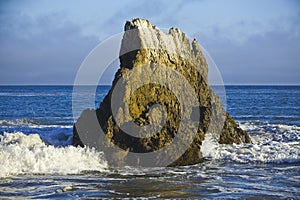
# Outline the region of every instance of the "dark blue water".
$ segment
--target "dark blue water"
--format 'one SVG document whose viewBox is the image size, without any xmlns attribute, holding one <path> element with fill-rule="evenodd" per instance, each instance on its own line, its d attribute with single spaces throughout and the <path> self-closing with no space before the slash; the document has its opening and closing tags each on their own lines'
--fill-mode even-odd
<svg viewBox="0 0 300 200">
<path fill-rule="evenodd" d="M 73 125 L 72 104 L 72 98 L 73 86 L 0 86 L 0 112 L 1 120 L 30 120 L 35 123 L 47 125 Z M 227 110 L 236 120 L 245 122 L 254 121 L 272 123 L 281 123 L 300 126 L 300 86 L 226 86 Z M 99 86 L 97 89 L 95 105 L 97 107 L 109 90 L 111 86 Z M 82 97 L 90 96 L 93 94 L 87 93 Z"/>
<path fill-rule="evenodd" d="M 203 154 L 207 156 L 208 161 L 192 166 L 169 168 L 141 169 L 110 169 L 100 152 L 82 148 L 77 148 L 70 146 L 72 138 L 72 126 L 74 122 L 72 111 L 72 86 L 0 86 L 0 197 L 60 198 L 179 198 L 262 198 L 271 199 L 300 198 L 300 86 L 226 86 L 227 110 L 251 136 L 254 144 L 240 145 L 219 145 L 214 143 L 207 138 L 204 143 Z M 109 90 L 111 86 L 98 86 L 95 98 L 95 104 L 97 107 Z M 79 94 L 82 98 L 89 98 L 94 95 L 87 86 L 86 92 Z M 82 110 L 87 107 L 82 104 Z"/>
<path fill-rule="evenodd" d="M 7 132 L 15 132 L 20 131 L 26 134 L 35 133 L 39 134 L 45 142 L 55 145 L 65 145 L 70 144 L 72 135 L 72 126 L 74 122 L 72 110 L 72 98 L 73 86 L 0 86 L 0 133 Z M 99 86 L 97 89 L 94 108 L 98 106 L 110 89 L 110 86 Z M 90 98 L 93 94 L 88 92 L 80 94 L 84 98 Z M 82 86 L 87 88 L 86 91 L 89 91 L 90 86 Z M 86 108 L 83 104 L 82 110 Z"/>
<path fill-rule="evenodd" d="M 237 120 L 243 122 L 260 122 L 280 124 L 295 125 L 300 126 L 300 86 L 226 86 L 227 103 L 228 107 L 227 108 L 228 112 Z"/>
</svg>

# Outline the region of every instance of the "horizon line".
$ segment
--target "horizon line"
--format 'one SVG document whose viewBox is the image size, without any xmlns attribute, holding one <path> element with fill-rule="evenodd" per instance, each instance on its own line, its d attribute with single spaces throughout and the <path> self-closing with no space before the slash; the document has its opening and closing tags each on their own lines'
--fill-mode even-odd
<svg viewBox="0 0 300 200">
<path fill-rule="evenodd" d="M 226 86 L 300 86 L 300 82 L 299 84 L 224 84 L 225 87 Z M 0 86 L 76 86 L 73 84 L 0 84 Z M 84 84 L 80 85 L 76 85 L 79 86 L 112 86 L 112 84 L 96 84 L 98 85 L 90 84 Z M 224 85 L 217 84 L 208 84 L 211 86 L 223 86 Z"/>
</svg>

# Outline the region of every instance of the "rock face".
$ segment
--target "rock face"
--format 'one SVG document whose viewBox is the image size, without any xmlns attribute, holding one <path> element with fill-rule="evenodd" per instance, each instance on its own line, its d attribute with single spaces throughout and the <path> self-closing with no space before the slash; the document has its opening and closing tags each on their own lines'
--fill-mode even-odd
<svg viewBox="0 0 300 200">
<path fill-rule="evenodd" d="M 151 152 L 155 152 L 166 147 L 171 147 L 164 150 L 165 153 L 155 155 L 152 165 L 158 165 L 163 160 L 169 160 L 163 163 L 170 166 L 195 164 L 202 161 L 201 146 L 206 134 L 210 134 L 220 143 L 227 144 L 238 143 L 250 143 L 251 139 L 247 133 L 241 129 L 231 116 L 224 110 L 220 100 L 209 86 L 208 79 L 208 65 L 195 38 L 191 44 L 185 34 L 178 29 L 170 28 L 169 33 L 165 33 L 156 27 L 151 25 L 149 21 L 141 19 L 135 19 L 130 22 L 126 22 L 120 53 L 120 67 L 116 74 L 110 91 L 104 99 L 97 111 L 84 111 L 74 126 L 73 144 L 82 146 L 87 144 L 82 142 L 83 138 L 93 134 L 95 143 L 100 147 L 103 141 L 97 141 L 97 128 L 91 129 L 89 117 L 94 112 L 98 122 L 108 142 L 105 146 L 115 146 L 122 149 L 123 153 L 110 152 L 108 160 L 120 164 L 128 164 L 129 159 L 131 164 L 144 165 L 146 161 L 139 157 L 129 157 L 130 153 L 146 155 Z M 174 139 L 180 136 L 182 142 L 175 146 L 171 145 Z M 149 157 L 144 159 L 153 159 Z"/>
</svg>

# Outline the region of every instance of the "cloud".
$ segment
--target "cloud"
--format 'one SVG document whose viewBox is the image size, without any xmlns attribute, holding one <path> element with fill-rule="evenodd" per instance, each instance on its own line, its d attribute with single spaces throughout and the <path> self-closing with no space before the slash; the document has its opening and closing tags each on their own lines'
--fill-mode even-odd
<svg viewBox="0 0 300 200">
<path fill-rule="evenodd" d="M 79 66 L 88 53 L 102 40 L 122 31 L 125 21 L 137 17 L 149 19 L 153 24 L 163 28 L 178 27 L 188 35 L 195 36 L 210 53 L 218 65 L 226 83 L 233 84 L 252 83 L 295 83 L 300 84 L 298 76 L 299 70 L 300 12 L 299 14 L 299 1 L 278 1 L 274 3 L 270 1 L 241 3 L 237 1 L 229 1 L 224 7 L 220 7 L 216 1 L 158 1 L 145 1 L 131 0 L 116 2 L 105 2 L 93 1 L 94 4 L 86 5 L 85 1 L 59 3 L 55 1 L 42 1 L 38 3 L 31 1 L 24 3 L 17 1 L 5 1 L 0 3 L 0 84 L 72 84 Z M 113 77 L 113 70 L 108 70 L 107 75 Z"/>
<path fill-rule="evenodd" d="M 160 26 L 163 24 L 163 21 L 170 23 L 170 19 L 171 19 L 169 11 L 173 10 L 177 5 L 177 0 L 171 3 L 157 0 L 149 1 L 144 0 L 140 1 L 128 1 L 128 4 L 120 8 L 116 11 L 100 25 L 106 28 L 105 30 L 109 33 L 117 33 L 123 31 L 123 27 L 126 20 L 131 20 L 134 18 L 142 18 L 150 20 L 153 23 Z M 172 14 L 176 15 L 176 12 L 172 13 Z"/>
<path fill-rule="evenodd" d="M 77 69 L 90 50 L 97 45 L 98 41 L 97 37 L 87 36 L 83 36 L 81 28 L 75 24 L 67 20 L 63 13 L 56 12 L 32 18 L 21 13 L 15 12 L 2 13 L 0 19 L 1 24 L 0 33 L 0 58 L 1 56 L 0 65 L 1 69 L 0 84 L 73 84 Z"/>
<path fill-rule="evenodd" d="M 98 5 L 99 9 L 104 9 L 106 13 L 110 13 L 112 16 L 91 15 L 87 12 L 78 11 L 78 15 L 83 17 L 79 21 L 75 12 L 64 5 L 50 5 L 51 9 L 41 8 L 43 12 L 39 13 L 37 9 L 40 5 L 33 4 L 29 6 L 25 5 L 22 7 L 20 3 L 12 2 L 6 4 L 6 10 L 1 7 L 0 20 L 0 71 L 0 84 L 73 84 L 76 73 L 81 63 L 91 50 L 102 40 L 112 35 L 123 31 L 124 22 L 135 17 L 139 17 L 151 19 L 158 19 L 164 13 L 166 5 L 161 6 L 160 1 L 143 1 L 143 2 L 132 0 L 126 6 L 124 2 L 115 6 L 116 10 L 112 10 L 113 4 Z M 107 77 L 113 77 L 115 67 L 107 71 Z M 105 84 L 110 83 L 110 79 L 105 79 Z M 31 13 L 30 7 L 34 7 Z M 106 11 L 107 7 L 112 11 Z M 84 5 L 84 1 L 80 3 Z M 96 10 L 93 10 L 94 15 Z M 72 6 L 78 7 L 79 5 Z"/>
<path fill-rule="evenodd" d="M 300 65 L 300 61 L 299 57 L 300 53 L 300 33 L 298 28 L 298 31 L 287 31 L 275 30 L 267 32 L 264 34 L 255 34 L 249 37 L 242 43 L 237 43 L 234 41 L 229 39 L 225 39 L 220 36 L 210 37 L 212 36 L 202 36 L 202 40 L 206 44 L 205 46 L 217 64 L 226 84 L 299 84 Z"/>
</svg>

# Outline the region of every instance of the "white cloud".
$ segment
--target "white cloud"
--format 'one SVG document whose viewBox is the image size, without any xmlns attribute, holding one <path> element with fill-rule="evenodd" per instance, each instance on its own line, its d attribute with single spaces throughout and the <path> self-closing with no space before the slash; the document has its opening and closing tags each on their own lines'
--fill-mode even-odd
<svg viewBox="0 0 300 200">
<path fill-rule="evenodd" d="M 0 49 L 0 64 L 1 68 L 0 83 L 3 84 L 72 84 L 75 75 L 78 68 L 85 57 L 93 47 L 97 45 L 98 41 L 95 37 L 82 36 L 80 27 L 68 21 L 62 20 L 60 15 L 54 13 L 38 17 L 34 19 L 21 15 L 15 14 L 12 27 L 11 25 L 12 21 L 6 21 L 2 20 L 2 25 L 0 33 L 0 40 L 1 44 Z"/>
</svg>

